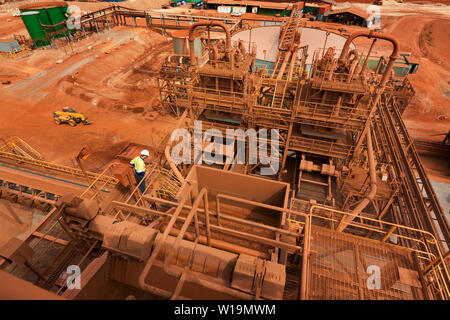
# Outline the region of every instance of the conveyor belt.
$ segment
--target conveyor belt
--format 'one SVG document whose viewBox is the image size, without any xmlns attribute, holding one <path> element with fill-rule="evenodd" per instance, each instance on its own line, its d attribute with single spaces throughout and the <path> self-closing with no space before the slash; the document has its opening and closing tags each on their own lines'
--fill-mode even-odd
<svg viewBox="0 0 450 320">
<path fill-rule="evenodd" d="M 60 195 L 68 193 L 73 193 L 77 195 L 81 194 L 88 186 L 87 184 L 83 184 L 71 179 L 64 178 L 64 179 L 25 169 L 17 168 L 10 165 L 0 164 L 0 180 L 15 183 L 22 186 L 26 186 L 30 188 L 37 189 L 57 195 Z M 102 192 L 109 193 L 109 190 L 103 189 Z"/>
<path fill-rule="evenodd" d="M 414 144 L 418 153 L 430 154 L 442 157 L 450 158 L 450 145 L 437 142 L 428 141 L 424 140 L 414 139 Z"/>
<path fill-rule="evenodd" d="M 387 141 L 389 141 L 387 151 L 391 157 L 391 162 L 393 165 L 401 186 L 401 191 L 399 194 L 399 205 L 404 207 L 403 214 L 406 214 L 404 224 L 433 233 L 439 240 L 442 250 L 446 252 L 450 242 L 450 228 L 432 187 L 422 166 L 414 145 L 410 137 L 402 120 L 399 112 L 392 100 L 387 102 L 384 96 L 377 111 L 377 118 L 380 126 Z"/>
<path fill-rule="evenodd" d="M 115 185 L 119 182 L 116 178 L 92 172 L 87 171 L 83 172 L 82 170 L 75 168 L 67 166 L 57 164 L 50 162 L 35 159 L 7 152 L 0 151 L 0 161 L 3 163 L 12 167 L 30 168 L 31 171 L 36 172 L 43 172 L 50 173 L 51 176 L 62 175 L 69 175 L 74 178 L 79 177 L 84 179 L 86 175 L 93 180 L 97 180 L 100 182 L 104 182 Z"/>
</svg>

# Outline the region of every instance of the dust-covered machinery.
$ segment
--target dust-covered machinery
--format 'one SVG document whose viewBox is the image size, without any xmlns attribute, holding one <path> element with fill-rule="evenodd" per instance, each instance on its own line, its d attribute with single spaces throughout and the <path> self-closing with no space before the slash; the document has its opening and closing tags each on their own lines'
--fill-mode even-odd
<svg viewBox="0 0 450 320">
<path fill-rule="evenodd" d="M 112 279 L 157 295 L 168 298 L 179 297 L 202 299 L 208 299 L 213 290 L 213 296 L 224 298 L 243 298 L 260 297 L 266 299 L 282 299 L 286 280 L 286 267 L 279 263 L 242 253 L 238 254 L 176 237 L 167 232 L 169 227 L 160 219 L 156 219 L 146 226 L 131 221 L 120 221 L 109 215 L 104 215 L 95 201 L 79 198 L 70 194 L 61 196 L 56 205 L 62 216 L 64 226 L 72 237 L 81 241 L 97 241 L 109 252 L 112 271 Z M 189 281 L 191 286 L 200 287 L 203 290 L 193 290 L 187 285 L 185 289 L 173 288 L 173 281 Z M 153 265 L 141 271 L 139 278 L 134 274 L 123 273 L 130 268 L 139 268 L 150 263 Z M 167 279 L 162 281 L 154 276 L 155 272 L 162 272 Z M 78 294 L 82 296 L 86 293 L 81 290 Z M 159 230 L 164 226 L 166 233 Z"/>
<path fill-rule="evenodd" d="M 231 147 L 233 163 L 206 165 L 177 165 L 171 158 L 171 143 L 167 143 L 164 154 L 167 161 L 165 169 L 155 162 L 147 170 L 146 192 L 138 192 L 127 177 L 128 162 L 117 167 L 115 174 L 123 186 L 110 187 L 111 176 L 85 176 L 95 179 L 80 196 L 51 189 L 53 200 L 41 190 L 31 192 L 13 183 L 3 183 L 2 188 L 10 194 L 46 201 L 51 208 L 47 216 L 23 242 L 19 241 L 0 251 L 4 260 L 0 268 L 68 299 L 296 299 L 449 299 L 449 271 L 444 259 L 450 236 L 448 225 L 401 119 L 401 112 L 414 92 L 406 80 L 396 80 L 391 71 L 398 54 L 398 43 L 389 36 L 370 31 L 350 35 L 340 53 L 332 47 L 314 54 L 311 64 L 306 64 L 307 52 L 300 47 L 299 16 L 294 11 L 282 30 L 280 52 L 273 70 L 256 68 L 255 45 L 240 41 L 232 43 L 228 26 L 212 21 L 191 24 L 189 36 L 190 48 L 195 48 L 195 30 L 219 28 L 226 34 L 224 39 L 209 39 L 199 56 L 194 51 L 170 56 L 161 67 L 159 80 L 162 106 L 179 117 L 177 127 L 195 131 L 195 121 L 202 121 L 202 133 L 213 127 L 226 136 L 227 129 L 254 129 L 254 137 L 258 147 L 272 147 L 272 140 L 259 134 L 265 129 L 276 129 L 280 165 L 277 173 L 261 178 L 262 163 L 237 163 L 237 149 Z M 377 38 L 392 42 L 393 49 L 388 61 L 369 71 L 367 59 Z M 65 281 L 70 265 L 81 268 L 81 289 L 70 289 Z M 367 55 L 350 46 L 356 37 L 367 37 L 374 40 Z M 374 267 L 379 267 L 380 277 L 377 289 L 366 285 Z"/>
</svg>

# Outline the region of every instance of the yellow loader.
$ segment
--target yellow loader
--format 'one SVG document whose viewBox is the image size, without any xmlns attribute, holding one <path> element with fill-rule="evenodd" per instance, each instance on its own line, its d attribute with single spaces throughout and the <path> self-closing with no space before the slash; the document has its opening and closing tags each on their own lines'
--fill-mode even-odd
<svg viewBox="0 0 450 320">
<path fill-rule="evenodd" d="M 82 114 L 77 112 L 73 109 L 69 107 L 64 107 L 61 113 L 61 111 L 57 111 L 53 112 L 53 116 L 55 124 L 59 125 L 60 124 L 68 124 L 73 127 L 77 125 L 77 124 L 81 122 L 85 125 L 91 124 L 87 118 Z"/>
</svg>

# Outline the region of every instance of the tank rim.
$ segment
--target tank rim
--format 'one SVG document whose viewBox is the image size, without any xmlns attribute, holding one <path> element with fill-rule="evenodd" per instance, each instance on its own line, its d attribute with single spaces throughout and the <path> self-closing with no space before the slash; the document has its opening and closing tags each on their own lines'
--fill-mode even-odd
<svg viewBox="0 0 450 320">
<path fill-rule="evenodd" d="M 33 3 L 21 6 L 20 8 L 19 6 L 19 10 L 36 9 L 52 8 L 59 7 L 65 7 L 69 5 L 65 2 L 60 1 L 58 2 L 43 2 Z"/>
</svg>

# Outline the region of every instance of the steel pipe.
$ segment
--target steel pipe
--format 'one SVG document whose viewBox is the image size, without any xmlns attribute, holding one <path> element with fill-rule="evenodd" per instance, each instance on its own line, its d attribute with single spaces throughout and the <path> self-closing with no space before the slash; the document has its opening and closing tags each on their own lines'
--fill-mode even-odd
<svg viewBox="0 0 450 320">
<path fill-rule="evenodd" d="M 300 299 L 302 300 L 306 300 L 307 298 L 307 292 L 308 266 L 308 260 L 310 252 L 310 241 L 309 241 L 311 233 L 311 225 L 312 221 L 311 218 L 311 214 L 306 217 L 306 220 L 304 230 L 304 251 L 302 257 L 302 268 L 301 272 L 300 291 Z"/>
<path fill-rule="evenodd" d="M 380 82 L 379 87 L 380 89 L 384 89 L 388 77 L 395 61 L 399 55 L 399 45 L 396 39 L 389 35 L 384 34 L 376 32 L 372 30 L 368 31 L 364 31 L 355 33 L 350 36 L 345 43 L 338 61 L 341 64 L 345 63 L 345 61 L 349 47 L 353 40 L 359 37 L 364 37 L 382 39 L 386 40 L 392 43 L 393 47 L 393 50 L 389 58 L 389 61 L 386 67 L 386 69 Z M 373 105 L 376 105 L 377 102 L 378 104 L 379 96 L 374 101 Z"/>
<path fill-rule="evenodd" d="M 350 83 L 352 80 L 355 73 L 355 71 L 359 62 L 357 59 L 353 59 L 350 65 L 349 74 L 349 76 L 347 80 L 347 83 Z"/>
<path fill-rule="evenodd" d="M 364 31 L 355 33 L 350 36 L 345 43 L 338 61 L 339 64 L 344 64 L 346 59 L 348 50 L 350 45 L 352 41 L 358 37 L 364 37 L 387 40 L 392 43 L 393 49 L 389 59 L 388 63 L 378 86 L 370 108 L 369 107 L 370 112 L 369 119 L 372 114 L 374 109 L 378 103 L 385 86 L 394 64 L 399 55 L 399 45 L 396 39 L 389 35 L 384 34 L 375 32 L 372 30 L 368 31 Z M 360 136 L 355 149 L 356 150 L 355 154 L 360 147 L 362 142 L 368 131 L 368 121 L 366 125 Z"/>
<path fill-rule="evenodd" d="M 233 243 L 223 241 L 214 239 L 211 239 L 211 247 L 222 250 L 238 254 L 245 254 L 263 259 L 270 259 L 270 255 L 266 253 L 258 251 L 237 245 Z M 184 236 L 186 240 L 191 241 L 195 241 L 195 235 L 187 231 Z M 198 243 L 205 245 L 207 245 L 207 240 L 205 236 L 199 236 Z M 179 229 L 171 229 L 170 235 L 177 237 L 179 233 Z M 179 219 L 183 219 L 182 217 Z"/>
<path fill-rule="evenodd" d="M 170 167 L 176 176 L 182 184 L 186 181 L 185 180 L 183 176 L 179 170 L 171 157 L 170 153 L 170 149 L 172 145 L 172 141 L 169 141 L 166 146 L 165 151 L 165 155 L 166 159 L 168 162 Z M 179 128 L 186 117 L 188 109 L 186 108 L 182 115 L 178 121 L 176 126 L 174 130 L 178 129 Z"/>
<path fill-rule="evenodd" d="M 349 222 L 354 220 L 355 216 L 359 215 L 362 211 L 374 198 L 377 192 L 376 164 L 372 143 L 372 139 L 370 127 L 369 128 L 366 135 L 367 145 L 367 149 L 369 166 L 370 184 L 370 188 L 369 192 L 363 200 L 354 208 L 352 212 L 351 211 L 352 216 L 344 216 L 344 219 L 342 219 L 337 229 L 337 230 L 341 232 L 345 229 Z"/>
<path fill-rule="evenodd" d="M 271 239 L 262 237 L 252 234 L 241 232 L 228 228 L 218 226 L 214 225 L 210 225 L 211 230 L 216 231 L 221 233 L 230 234 L 249 240 L 264 244 L 282 248 L 288 250 L 300 250 L 301 247 L 296 246 L 285 243 L 282 243 L 276 240 Z M 145 212 L 162 216 L 170 216 L 169 214 L 146 208 L 138 208 L 132 205 L 117 202 L 113 201 L 113 205 L 119 206 L 128 210 L 137 210 Z M 225 248 L 222 243 L 215 241 L 213 242 L 211 239 L 211 243 L 216 247 L 229 251 L 238 252 L 238 246 L 236 246 L 236 250 L 232 250 L 229 248 Z M 298 235 L 287 230 L 273 228 L 272 231 L 281 233 L 286 234 L 297 237 Z M 265 225 L 259 225 L 255 222 L 255 226 L 263 228 Z M 246 223 L 241 219 L 236 218 L 236 221 Z M 182 217 L 178 217 L 178 219 L 186 221 L 186 218 Z M 233 221 L 234 217 L 229 218 Z M 203 209 L 198 209 L 199 212 Z M 182 205 L 181 205 L 183 207 L 187 207 Z M 245 253 L 249 254 L 248 252 Z"/>
<path fill-rule="evenodd" d="M 340 55 L 339 60 L 340 63 L 343 63 L 347 55 L 350 45 L 354 39 L 358 38 L 359 37 L 364 37 L 382 39 L 389 41 L 393 44 L 393 51 L 391 55 L 391 57 L 397 57 L 399 51 L 399 47 L 398 43 L 396 39 L 389 35 L 384 34 L 376 32 L 372 30 L 368 31 L 365 31 L 357 32 L 349 36 L 349 37 L 345 43 Z"/>
<path fill-rule="evenodd" d="M 220 214 L 224 219 L 239 223 L 246 224 L 275 232 L 279 232 L 288 235 L 295 236 L 298 234 L 286 230 L 266 225 L 256 222 L 231 216 L 224 214 Z M 177 203 L 167 200 L 144 195 L 143 198 L 151 201 L 160 202 L 164 204 L 171 205 L 179 205 Z M 193 207 L 188 205 L 182 205 L 186 209 L 190 209 Z M 113 201 L 114 204 L 121 205 L 121 202 Z M 204 209 L 198 209 L 198 211 L 204 213 Z M 212 225 L 209 227 L 213 228 L 216 226 Z M 211 213 L 217 216 L 217 211 L 216 213 Z M 161 214 L 161 212 L 154 212 Z M 185 218 L 180 217 L 181 220 Z M 150 210 L 149 208 L 144 210 Z"/>
<path fill-rule="evenodd" d="M 227 294 L 242 300 L 249 300 L 254 299 L 254 295 L 245 293 L 238 290 L 225 285 L 212 281 L 210 276 L 197 272 L 189 270 L 188 268 L 184 268 L 180 277 L 179 280 L 184 282 L 178 284 L 172 299 L 184 299 L 184 298 L 177 296 L 181 293 L 182 287 L 186 282 L 191 282 L 212 290 L 222 293 Z M 179 270 L 181 268 L 174 265 L 170 265 L 168 269 L 175 269 Z"/>
<path fill-rule="evenodd" d="M 358 50 L 356 49 L 354 49 L 350 51 L 347 56 L 347 60 L 350 62 L 356 59 L 357 60 L 359 56 Z"/>
<path fill-rule="evenodd" d="M 193 273 L 186 267 L 182 272 L 173 265 L 169 265 L 174 255 L 178 250 L 180 244 L 193 218 L 197 216 L 197 211 L 201 201 L 203 199 L 205 204 L 208 204 L 207 190 L 206 188 L 202 188 L 195 201 L 177 237 L 175 244 L 169 251 L 164 260 L 163 269 L 166 274 L 179 278 L 180 282 L 171 298 L 177 297 L 180 293 L 185 281 L 190 281 L 205 287 L 243 299 L 251 299 L 253 296 L 238 291 L 229 287 L 210 281 L 208 276 L 197 272 Z M 178 207 L 182 209 L 182 206 Z M 167 230 L 166 228 L 165 235 Z M 208 241 L 210 244 L 209 238 Z"/>
<path fill-rule="evenodd" d="M 146 277 L 147 277 L 149 272 L 152 267 L 154 262 L 159 254 L 163 245 L 166 241 L 169 234 L 177 219 L 183 208 L 181 204 L 175 211 L 164 232 L 162 240 L 158 243 L 157 247 L 153 249 L 152 253 L 146 264 L 139 277 L 139 285 L 143 290 L 163 297 L 168 298 L 172 297 L 172 293 L 166 290 L 150 285 L 145 282 Z M 187 196 L 191 193 L 187 192 L 179 202 L 183 204 L 187 200 Z"/>
<path fill-rule="evenodd" d="M 378 39 L 374 39 L 372 42 L 366 57 L 364 61 L 363 66 L 362 66 L 360 74 L 364 74 L 364 71 L 367 65 L 369 57 L 372 51 L 373 47 L 375 44 L 377 40 Z"/>
<path fill-rule="evenodd" d="M 219 193 L 216 197 L 218 202 L 219 198 L 221 198 L 252 205 L 276 211 L 289 213 L 296 216 L 305 217 L 305 219 L 308 215 L 304 213 L 290 209 L 286 208 L 283 208 L 275 206 L 257 202 L 237 197 Z"/>
<path fill-rule="evenodd" d="M 216 26 L 220 27 L 225 31 L 226 35 L 226 51 L 228 55 L 228 58 L 230 58 L 229 53 L 230 55 L 231 45 L 231 34 L 229 28 L 223 23 L 215 21 L 201 21 L 195 23 L 190 26 L 189 31 L 189 49 L 191 62 L 191 66 L 195 66 L 196 64 L 194 45 L 194 41 L 195 39 L 194 35 L 194 31 L 197 27 L 204 26 L 209 27 Z"/>
<path fill-rule="evenodd" d="M 197 210 L 203 197 L 205 204 L 208 200 L 207 195 L 207 188 L 202 188 L 195 201 L 192 208 L 189 213 L 177 237 L 174 245 L 166 256 L 164 260 L 164 264 L 163 268 L 166 273 L 175 277 L 180 277 L 181 273 L 177 270 L 169 269 L 168 266 L 174 255 L 176 251 L 177 252 L 181 242 L 189 226 L 193 219 L 193 218 L 197 216 Z M 197 237 L 199 236 L 199 233 L 196 233 Z"/>
</svg>

